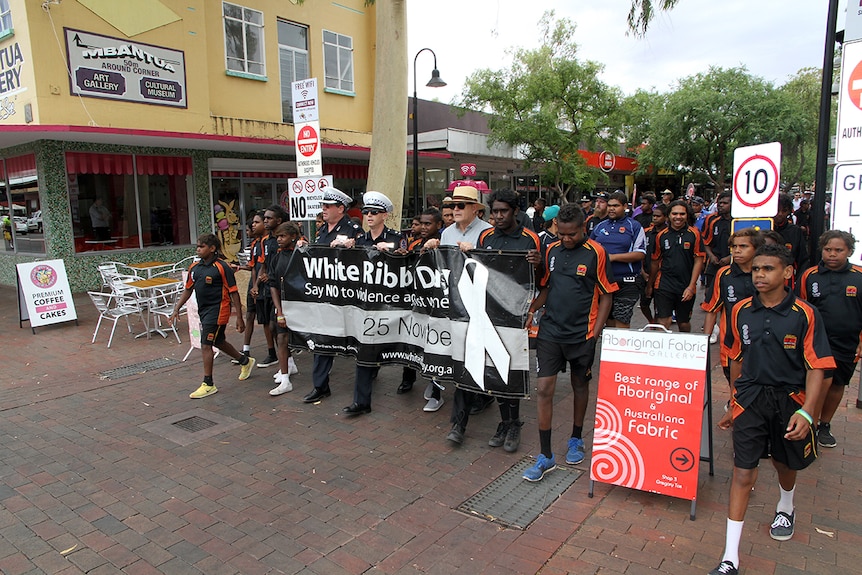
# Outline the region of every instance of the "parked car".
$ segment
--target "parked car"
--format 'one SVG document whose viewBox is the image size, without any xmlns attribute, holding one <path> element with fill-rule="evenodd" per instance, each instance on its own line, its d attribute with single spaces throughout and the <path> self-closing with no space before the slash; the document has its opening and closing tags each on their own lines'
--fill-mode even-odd
<svg viewBox="0 0 862 575">
<path fill-rule="evenodd" d="M 28 234 L 28 225 L 27 218 L 22 216 L 13 216 L 16 232 L 18 234 Z"/>
<path fill-rule="evenodd" d="M 41 210 L 36 210 L 27 221 L 27 225 L 28 231 L 33 231 L 41 233 L 43 228 L 43 223 Z"/>
</svg>

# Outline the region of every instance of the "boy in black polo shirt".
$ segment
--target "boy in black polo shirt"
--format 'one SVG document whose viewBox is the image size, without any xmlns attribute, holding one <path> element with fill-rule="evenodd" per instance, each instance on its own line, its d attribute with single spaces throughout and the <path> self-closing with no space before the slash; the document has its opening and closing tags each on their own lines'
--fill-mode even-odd
<svg viewBox="0 0 862 575">
<path fill-rule="evenodd" d="M 239 381 L 248 378 L 256 362 L 254 358 L 244 355 L 234 348 L 225 338 L 225 330 L 231 314 L 231 305 L 237 311 L 236 330 L 241 333 L 245 330 L 240 299 L 233 272 L 226 262 L 219 259 L 220 241 L 214 234 L 203 234 L 197 239 L 196 254 L 201 260 L 190 265 L 185 289 L 168 320 L 172 324 L 176 322 L 179 310 L 194 293 L 197 301 L 201 327 L 201 346 L 204 368 L 203 382 L 198 389 L 190 394 L 190 398 L 202 398 L 218 392 L 213 380 L 213 345 L 231 357 L 239 361 L 240 369 Z"/>
<path fill-rule="evenodd" d="M 570 368 L 573 397 L 573 431 L 567 445 L 566 463 L 579 464 L 585 457 L 582 433 L 589 396 L 589 383 L 597 338 L 606 321 L 612 305 L 612 293 L 619 289 L 613 278 L 607 253 L 601 245 L 587 239 L 583 211 L 572 203 L 561 208 L 557 218 L 559 241 L 550 245 L 545 255 L 545 272 L 540 284 L 540 294 L 531 304 L 527 319 L 528 328 L 536 311 L 544 305 L 545 311 L 540 320 L 536 346 L 538 370 L 538 422 L 541 452 L 532 467 L 526 470 L 523 476 L 528 481 L 540 481 L 545 474 L 557 467 L 551 445 L 551 431 L 554 395 L 557 375 L 568 362 Z"/>
<path fill-rule="evenodd" d="M 670 328 L 674 312 L 680 332 L 691 332 L 690 321 L 696 295 L 697 283 L 704 266 L 704 254 L 699 231 L 689 223 L 693 214 L 690 206 L 680 199 L 670 203 L 669 212 L 669 226 L 658 234 L 653 248 L 650 278 L 646 290 L 647 297 L 654 295 L 656 306 L 656 320 L 666 328 Z"/>
<path fill-rule="evenodd" d="M 800 296 L 807 300 L 821 312 L 837 367 L 834 371 L 825 373 L 826 393 L 818 407 L 819 419 L 817 438 L 820 446 L 834 448 L 838 444 L 831 432 L 831 421 L 842 399 L 845 387 L 849 384 L 862 350 L 862 269 L 849 263 L 849 258 L 855 250 L 855 237 L 846 231 L 829 230 L 820 237 L 819 246 L 822 256 L 820 263 L 804 272 L 798 285 Z"/>
<path fill-rule="evenodd" d="M 536 266 L 541 262 L 541 243 L 537 234 L 517 221 L 519 211 L 517 194 L 513 190 L 503 189 L 493 193 L 490 199 L 491 213 L 494 223 L 494 227 L 484 231 L 479 238 L 477 249 L 524 252 L 528 262 Z M 497 401 L 500 412 L 501 420 L 494 435 L 487 444 L 492 447 L 503 447 L 506 452 L 516 452 L 520 443 L 520 431 L 523 424 L 520 420 L 519 411 L 520 399 L 498 398 Z M 461 390 L 456 390 L 455 404 L 464 396 Z M 462 424 L 466 426 L 466 418 Z"/>
<path fill-rule="evenodd" d="M 268 283 L 275 312 L 279 369 L 275 377 L 276 387 L 269 391 L 269 395 L 276 396 L 292 391 L 293 387 L 289 377 L 298 371 L 289 348 L 290 331 L 283 311 L 281 293 L 294 248 L 301 235 L 301 231 L 297 223 L 288 221 L 281 224 L 275 229 L 275 235 L 279 248 L 272 260 Z"/>
<path fill-rule="evenodd" d="M 757 294 L 740 302 L 731 311 L 730 329 L 725 342 L 730 351 L 734 403 L 718 425 L 723 429 L 733 428 L 734 468 L 730 492 L 725 551 L 721 562 L 709 575 L 734 575 L 738 573 L 740 542 L 746 508 L 757 477 L 759 460 L 770 456 L 779 478 L 780 498 L 770 532 L 772 538 L 781 541 L 790 539 L 794 531 L 794 511 L 793 500 L 797 471 L 805 468 L 816 459 L 812 417 L 824 388 L 823 379 L 824 371 L 835 367 L 820 313 L 806 301 L 799 299 L 785 288 L 785 283 L 794 274 L 793 257 L 785 246 L 764 245 L 758 249 L 752 264 L 752 280 Z"/>
</svg>

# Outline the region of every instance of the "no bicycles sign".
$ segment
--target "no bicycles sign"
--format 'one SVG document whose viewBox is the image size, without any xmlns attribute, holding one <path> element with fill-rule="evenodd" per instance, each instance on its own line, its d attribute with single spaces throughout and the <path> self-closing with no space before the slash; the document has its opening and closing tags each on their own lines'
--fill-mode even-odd
<svg viewBox="0 0 862 575">
<path fill-rule="evenodd" d="M 777 142 L 737 148 L 734 152 L 733 195 L 731 214 L 733 218 L 771 217 L 777 213 L 779 188 L 781 153 L 781 144 Z"/>
</svg>

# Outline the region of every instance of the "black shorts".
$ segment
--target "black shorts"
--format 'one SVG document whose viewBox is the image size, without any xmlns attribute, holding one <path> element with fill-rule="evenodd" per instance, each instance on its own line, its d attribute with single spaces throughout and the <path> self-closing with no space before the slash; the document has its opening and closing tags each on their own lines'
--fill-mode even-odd
<svg viewBox="0 0 862 575">
<path fill-rule="evenodd" d="M 212 346 L 219 347 L 225 340 L 225 335 L 226 325 L 202 324 L 200 329 L 201 345 Z"/>
<path fill-rule="evenodd" d="M 276 333 L 279 335 L 285 334 L 289 334 L 290 332 L 290 328 L 286 326 L 284 327 L 278 324 L 277 320 L 276 323 Z"/>
<path fill-rule="evenodd" d="M 744 469 L 753 469 L 758 466 L 759 460 L 770 457 L 794 470 L 806 469 L 817 457 L 814 435 L 810 430 L 805 440 L 789 441 L 784 438 L 789 419 L 801 406 L 785 392 L 774 388 L 764 387 L 750 406 L 735 418 L 733 424 L 734 466 Z"/>
<path fill-rule="evenodd" d="M 853 375 L 856 369 L 856 362 L 842 361 L 836 359 L 836 369 L 832 370 L 825 370 L 824 375 L 824 379 L 832 378 L 831 385 L 844 386 L 848 386 Z"/>
<path fill-rule="evenodd" d="M 654 299 L 656 307 L 656 318 L 663 318 L 671 317 L 675 311 L 677 323 L 690 323 L 694 304 L 696 298 L 694 297 L 687 301 L 682 301 L 682 293 L 676 294 L 663 290 L 654 290 Z"/>
<path fill-rule="evenodd" d="M 571 368 L 573 375 L 587 381 L 591 379 L 591 367 L 594 360 L 596 345 L 596 337 L 584 342 L 569 344 L 563 344 L 537 338 L 536 343 L 537 377 L 551 377 L 564 370 L 567 362 Z"/>
<path fill-rule="evenodd" d="M 274 305 L 271 298 L 256 299 L 256 320 L 259 325 L 265 325 L 270 323 L 275 319 L 274 312 Z"/>
<path fill-rule="evenodd" d="M 632 318 L 634 307 L 637 303 L 639 298 L 639 293 L 636 281 L 636 276 L 631 278 L 626 278 L 617 282 L 620 289 L 612 294 L 613 299 L 612 308 L 609 314 L 610 318 L 615 320 L 624 324 L 630 324 Z"/>
</svg>

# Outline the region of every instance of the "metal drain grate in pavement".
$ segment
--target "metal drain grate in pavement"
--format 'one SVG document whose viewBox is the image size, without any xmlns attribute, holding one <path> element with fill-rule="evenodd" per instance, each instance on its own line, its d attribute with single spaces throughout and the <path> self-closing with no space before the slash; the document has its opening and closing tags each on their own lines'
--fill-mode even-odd
<svg viewBox="0 0 862 575">
<path fill-rule="evenodd" d="M 532 457 L 525 457 L 491 483 L 457 507 L 458 511 L 471 514 L 510 527 L 525 529 L 536 519 L 580 477 L 582 471 L 560 466 L 548 473 L 538 482 L 529 482 L 523 479 L 523 472 L 535 463 Z"/>
<path fill-rule="evenodd" d="M 192 433 L 201 431 L 217 425 L 217 422 L 197 416 L 193 416 L 176 422 L 172 424 L 182 429 Z"/>
<path fill-rule="evenodd" d="M 247 425 L 242 421 L 199 408 L 173 415 L 139 426 L 151 433 L 158 435 L 182 446 L 186 446 L 192 443 L 215 437 L 242 426 Z M 224 440 L 229 441 L 229 434 Z"/>
<path fill-rule="evenodd" d="M 99 374 L 102 379 L 118 379 L 154 370 L 179 364 L 178 360 L 170 358 L 158 358 L 158 359 L 142 362 L 104 371 Z"/>
</svg>

